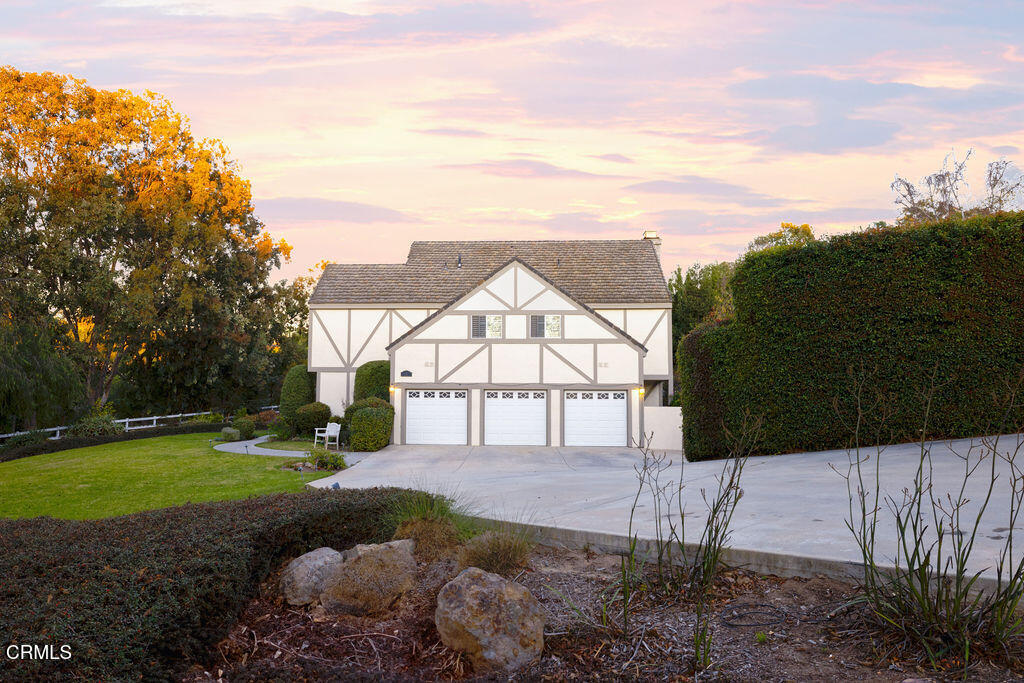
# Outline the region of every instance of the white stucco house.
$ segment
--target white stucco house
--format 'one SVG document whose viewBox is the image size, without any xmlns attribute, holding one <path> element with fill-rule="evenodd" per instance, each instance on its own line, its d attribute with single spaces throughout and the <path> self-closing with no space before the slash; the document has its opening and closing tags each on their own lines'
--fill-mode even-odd
<svg viewBox="0 0 1024 683">
<path fill-rule="evenodd" d="M 660 262 L 660 238 L 650 230 L 639 240 L 413 242 L 405 264 L 331 264 L 321 277 L 309 301 L 309 369 L 317 374 L 316 397 L 339 414 L 351 400 L 356 368 L 371 360 L 390 360 L 392 402 L 396 410 L 394 444 L 525 445 L 542 446 L 635 446 L 644 443 L 653 423 L 663 424 L 659 447 L 673 447 L 679 437 L 679 409 L 659 408 L 672 390 L 671 300 Z"/>
</svg>

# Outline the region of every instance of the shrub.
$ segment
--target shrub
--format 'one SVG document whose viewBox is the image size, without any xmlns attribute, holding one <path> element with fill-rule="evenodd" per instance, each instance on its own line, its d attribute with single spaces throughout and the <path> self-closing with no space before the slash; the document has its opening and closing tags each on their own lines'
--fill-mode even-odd
<svg viewBox="0 0 1024 683">
<path fill-rule="evenodd" d="M 257 428 L 262 429 L 267 429 L 273 421 L 279 417 L 279 413 L 275 410 L 266 410 L 258 413 L 254 418 Z"/>
<path fill-rule="evenodd" d="M 89 413 L 69 428 L 67 433 L 72 436 L 78 436 L 82 437 L 112 435 L 125 431 L 124 425 L 116 423 L 112 407 L 102 405 L 98 402 L 92 408 Z"/>
<path fill-rule="evenodd" d="M 221 440 L 227 442 L 232 442 L 240 440 L 240 432 L 238 429 L 231 427 L 224 427 L 221 431 Z"/>
<path fill-rule="evenodd" d="M 271 434 L 278 440 L 289 440 L 294 436 L 295 431 L 292 425 L 287 422 L 284 418 L 279 416 L 272 421 L 268 427 Z"/>
<path fill-rule="evenodd" d="M 371 397 L 350 403 L 344 410 L 343 420 L 342 424 L 346 427 L 350 426 L 353 415 L 359 410 L 366 408 L 380 408 L 389 410 L 393 417 L 394 413 L 394 407 L 388 402 L 376 397 Z"/>
<path fill-rule="evenodd" d="M 0 452 L 12 451 L 15 449 L 42 444 L 46 442 L 49 438 L 48 432 L 38 431 L 31 431 L 8 438 L 0 446 Z"/>
<path fill-rule="evenodd" d="M 256 423 L 252 418 L 246 417 L 237 417 L 232 422 L 232 427 L 239 431 L 240 439 L 245 440 L 252 439 L 256 428 Z"/>
<path fill-rule="evenodd" d="M 217 424 L 226 422 L 225 417 L 222 413 L 212 412 L 211 413 L 194 416 L 186 420 L 184 424 Z"/>
<path fill-rule="evenodd" d="M 681 341 L 679 361 L 687 458 L 697 460 L 723 456 L 723 432 L 736 430 L 745 413 L 764 417 L 759 453 L 780 453 L 845 447 L 856 410 L 851 373 L 866 375 L 868 385 L 893 399 L 885 439 L 888 443 L 917 440 L 923 419 L 919 390 L 934 371 L 939 383 L 931 409 L 928 438 L 957 438 L 983 433 L 985 426 L 999 420 L 990 400 L 1024 362 L 1024 246 L 1024 212 L 940 223 L 911 229 L 875 229 L 837 236 L 802 247 L 751 253 L 739 265 L 732 281 L 736 319 L 725 324 L 701 326 Z M 1013 419 L 1024 417 L 1024 406 L 1017 406 Z"/>
<path fill-rule="evenodd" d="M 367 398 L 375 397 L 385 401 L 390 399 L 390 362 L 385 360 L 367 362 L 357 369 L 355 376 L 353 394 L 354 402 Z"/>
<path fill-rule="evenodd" d="M 198 424 L 168 425 L 122 432 L 117 434 L 89 437 L 79 437 L 67 436 L 57 440 L 46 440 L 42 442 L 15 447 L 0 449 L 0 462 L 42 454 L 115 442 L 150 438 L 164 436 L 210 432 L 214 434 L 227 424 L 222 423 L 210 424 Z"/>
<path fill-rule="evenodd" d="M 509 577 L 515 571 L 524 566 L 535 545 L 531 535 L 522 527 L 514 527 L 505 525 L 500 528 L 485 532 L 469 540 L 459 552 L 459 563 L 462 568 L 476 567 L 485 571 Z"/>
<path fill-rule="evenodd" d="M 334 471 L 346 470 L 347 466 L 343 452 L 331 451 L 322 446 L 315 446 L 311 451 L 312 461 L 315 468 Z"/>
<path fill-rule="evenodd" d="M 294 418 L 295 413 L 300 407 L 315 401 L 315 374 L 307 372 L 306 365 L 300 364 L 289 369 L 283 381 L 279 406 L 280 413 L 283 418 L 291 423 Z"/>
<path fill-rule="evenodd" d="M 0 629 L 7 643 L 70 643 L 73 648 L 72 660 L 6 660 L 3 678 L 13 680 L 180 680 L 192 662 L 204 662 L 270 572 L 285 560 L 321 546 L 343 548 L 390 539 L 394 531 L 385 514 L 398 489 L 319 491 L 256 497 L 243 500 L 168 508 L 99 520 L 73 521 L 43 517 L 19 520 L 0 519 Z"/>
<path fill-rule="evenodd" d="M 349 430 L 350 434 L 349 439 L 351 450 L 367 452 L 380 450 L 389 444 L 392 431 L 394 413 L 383 408 L 364 408 L 355 412 L 352 418 Z"/>
<path fill-rule="evenodd" d="M 316 428 L 321 428 L 325 426 L 330 418 L 331 412 L 330 407 L 323 403 L 318 402 L 314 402 L 303 406 L 298 409 L 292 422 L 295 428 L 297 434 L 304 436 L 312 436 Z"/>
<path fill-rule="evenodd" d="M 329 419 L 328 418 L 328 423 L 344 424 L 344 418 L 340 416 L 336 415 L 331 415 Z"/>
</svg>

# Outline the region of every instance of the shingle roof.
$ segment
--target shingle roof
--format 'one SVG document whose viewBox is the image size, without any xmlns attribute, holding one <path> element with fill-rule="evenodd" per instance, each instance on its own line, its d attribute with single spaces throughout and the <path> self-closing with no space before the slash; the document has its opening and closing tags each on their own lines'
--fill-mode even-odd
<svg viewBox="0 0 1024 683">
<path fill-rule="evenodd" d="M 670 303 L 671 299 L 653 243 L 649 240 L 577 240 L 573 241 L 420 241 L 412 243 L 406 264 L 330 264 L 321 277 L 310 299 L 310 304 L 447 303 L 477 285 L 483 278 L 514 258 L 530 266 L 578 300 L 588 303 Z"/>
</svg>

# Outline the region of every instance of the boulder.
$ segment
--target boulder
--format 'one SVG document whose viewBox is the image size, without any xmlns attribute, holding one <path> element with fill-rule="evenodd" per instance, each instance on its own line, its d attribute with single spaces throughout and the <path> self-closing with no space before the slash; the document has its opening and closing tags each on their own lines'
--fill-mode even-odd
<svg viewBox="0 0 1024 683">
<path fill-rule="evenodd" d="M 516 670 L 539 658 L 543 648 L 544 613 L 539 603 L 525 587 L 502 577 L 470 566 L 444 586 L 438 595 L 435 623 L 442 641 L 447 647 L 466 653 L 478 672 L 489 669 Z"/>
<path fill-rule="evenodd" d="M 340 565 L 344 556 L 330 547 L 322 547 L 293 559 L 283 571 L 280 580 L 281 589 L 285 599 L 290 605 L 306 605 L 316 601 L 325 588 L 327 578 L 335 566 Z"/>
<path fill-rule="evenodd" d="M 358 545 L 343 553 L 343 561 L 332 568 L 320 597 L 321 604 L 329 612 L 361 616 L 381 612 L 391 607 L 402 595 L 413 587 L 415 582 L 416 564 L 413 555 L 413 542 L 407 539 L 374 545 Z"/>
</svg>

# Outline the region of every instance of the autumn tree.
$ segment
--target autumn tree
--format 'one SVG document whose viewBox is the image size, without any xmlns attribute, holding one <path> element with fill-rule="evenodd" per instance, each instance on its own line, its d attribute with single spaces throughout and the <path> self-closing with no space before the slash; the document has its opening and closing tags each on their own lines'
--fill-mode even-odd
<svg viewBox="0 0 1024 683">
<path fill-rule="evenodd" d="M 807 224 L 798 225 L 793 223 L 782 222 L 779 230 L 755 238 L 748 247 L 748 252 L 757 251 L 775 247 L 787 247 L 802 246 L 816 241 L 812 227 Z"/>
<path fill-rule="evenodd" d="M 290 247 L 269 237 L 254 214 L 249 185 L 221 142 L 195 138 L 186 119 L 158 94 L 100 90 L 69 76 L 0 68 L 0 173 L 11 189 L 1 200 L 22 210 L 6 212 L 5 243 L 20 245 L 14 268 L 23 284 L 38 293 L 38 299 L 71 348 L 68 354 L 79 366 L 88 402 L 106 400 L 115 378 L 123 372 L 154 383 L 152 391 L 181 392 L 169 402 L 184 408 L 216 389 L 226 395 L 257 380 L 251 375 L 269 370 L 266 359 L 276 342 L 268 330 L 276 296 L 268 275 L 288 255 Z"/>
</svg>

